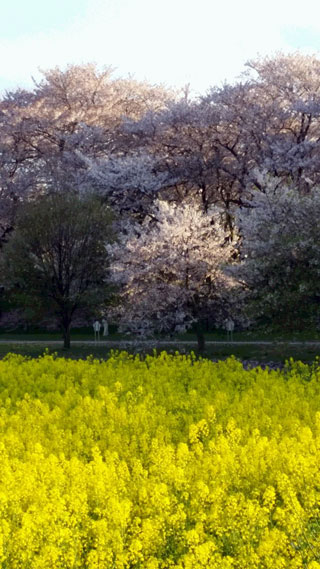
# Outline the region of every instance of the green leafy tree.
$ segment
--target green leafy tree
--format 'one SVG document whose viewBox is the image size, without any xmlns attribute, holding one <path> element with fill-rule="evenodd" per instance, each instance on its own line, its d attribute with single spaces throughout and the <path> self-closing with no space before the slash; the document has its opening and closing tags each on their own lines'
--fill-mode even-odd
<svg viewBox="0 0 320 569">
<path fill-rule="evenodd" d="M 106 243 L 112 241 L 111 211 L 97 199 L 91 196 L 82 197 L 77 194 L 69 193 L 54 193 L 43 197 L 34 202 L 23 205 L 19 214 L 16 227 L 7 244 L 3 248 L 1 261 L 4 286 L 15 294 L 26 307 L 37 303 L 47 309 L 51 308 L 57 317 L 63 334 L 65 348 L 70 348 L 70 331 L 73 318 L 79 309 L 93 308 L 106 301 L 110 292 L 106 278 L 106 270 L 108 263 Z"/>
<path fill-rule="evenodd" d="M 261 174 L 260 178 L 266 192 L 253 192 L 252 199 L 247 203 L 249 207 L 241 209 L 238 215 L 239 231 L 242 237 L 241 261 L 238 266 L 234 266 L 229 270 L 242 284 L 247 292 L 248 305 L 252 318 L 268 322 L 273 326 L 290 329 L 301 329 L 319 324 L 320 310 L 320 287 L 319 283 L 320 265 L 320 228 L 319 224 L 320 208 L 320 195 L 319 188 L 315 188 L 307 193 L 302 193 L 295 187 L 287 187 L 278 179 Z"/>
</svg>

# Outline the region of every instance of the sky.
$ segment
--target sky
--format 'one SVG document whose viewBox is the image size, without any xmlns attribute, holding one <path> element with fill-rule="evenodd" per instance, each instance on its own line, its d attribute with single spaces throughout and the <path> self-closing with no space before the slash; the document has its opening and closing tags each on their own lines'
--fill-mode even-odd
<svg viewBox="0 0 320 569">
<path fill-rule="evenodd" d="M 32 87 L 32 76 L 36 81 L 41 78 L 41 70 L 94 61 L 99 67 L 108 66 L 115 68 L 114 75 L 125 77 L 131 75 L 137 79 L 179 88 L 189 84 L 194 94 L 204 93 L 211 87 L 234 81 L 245 69 L 245 62 L 260 55 L 272 55 L 279 51 L 286 52 L 300 51 L 320 55 L 320 0 L 200 0 L 0 0 L 1 11 L 0 26 L 0 91 Z"/>
</svg>

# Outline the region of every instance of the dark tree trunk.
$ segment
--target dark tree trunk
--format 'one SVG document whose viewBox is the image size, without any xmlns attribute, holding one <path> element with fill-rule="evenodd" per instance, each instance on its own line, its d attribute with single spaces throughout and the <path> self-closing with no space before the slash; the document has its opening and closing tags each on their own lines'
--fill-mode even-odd
<svg viewBox="0 0 320 569">
<path fill-rule="evenodd" d="M 198 345 L 198 350 L 199 354 L 202 354 L 204 352 L 205 348 L 205 338 L 203 330 L 203 328 L 200 322 L 198 324 L 197 322 L 196 333 Z"/>
<path fill-rule="evenodd" d="M 69 325 L 66 329 L 64 327 L 63 330 L 64 349 L 69 349 L 70 347 L 70 327 Z"/>
<path fill-rule="evenodd" d="M 64 349 L 69 349 L 70 347 L 70 339 L 71 323 L 71 319 L 68 315 L 64 315 L 61 322 L 62 326 L 63 337 L 64 345 Z"/>
</svg>

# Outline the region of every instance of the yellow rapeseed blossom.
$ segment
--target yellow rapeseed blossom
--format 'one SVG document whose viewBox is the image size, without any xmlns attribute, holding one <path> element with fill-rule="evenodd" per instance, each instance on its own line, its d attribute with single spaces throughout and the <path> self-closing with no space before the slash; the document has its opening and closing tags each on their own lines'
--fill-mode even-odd
<svg viewBox="0 0 320 569">
<path fill-rule="evenodd" d="M 290 361 L 283 372 L 254 369 L 246 371 L 234 358 L 217 363 L 176 354 L 142 358 L 115 352 L 105 363 L 97 360 L 73 361 L 47 355 L 36 360 L 10 355 L 0 362 L 0 567 L 8 569 L 284 569 L 320 569 L 320 368 Z"/>
</svg>

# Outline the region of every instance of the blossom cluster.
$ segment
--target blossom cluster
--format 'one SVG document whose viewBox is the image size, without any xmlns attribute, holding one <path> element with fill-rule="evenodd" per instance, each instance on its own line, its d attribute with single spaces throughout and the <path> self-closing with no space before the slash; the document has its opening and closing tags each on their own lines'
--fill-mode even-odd
<svg viewBox="0 0 320 569">
<path fill-rule="evenodd" d="M 221 220 L 222 214 L 218 208 L 212 208 L 208 214 L 194 204 L 185 203 L 178 205 L 157 199 L 150 211 L 152 215 L 141 224 L 124 223 L 118 240 L 107 247 L 111 258 L 110 271 L 111 280 L 120 290 L 120 302 L 108 309 L 108 316 L 112 319 L 116 318 L 120 323 L 120 329 L 145 336 L 150 335 L 154 332 L 182 332 L 204 318 L 208 318 L 216 325 L 222 322 L 234 312 L 238 313 L 242 298 L 240 288 L 232 277 L 224 273 L 223 266 L 231 262 L 236 249 L 228 240 L 228 234 Z"/>
<path fill-rule="evenodd" d="M 123 352 L 114 354 L 106 361 L 74 361 L 47 355 L 35 361 L 11 354 L 0 362 L 0 565 L 9 569 L 79 568 L 196 569 L 208 567 L 215 569 L 320 569 L 320 367 L 290 362 L 283 371 L 256 368 L 244 370 L 241 363 L 234 359 L 216 363 L 188 356 L 163 354 L 142 359 Z"/>
</svg>

